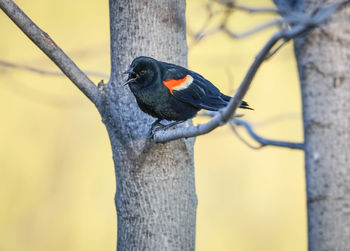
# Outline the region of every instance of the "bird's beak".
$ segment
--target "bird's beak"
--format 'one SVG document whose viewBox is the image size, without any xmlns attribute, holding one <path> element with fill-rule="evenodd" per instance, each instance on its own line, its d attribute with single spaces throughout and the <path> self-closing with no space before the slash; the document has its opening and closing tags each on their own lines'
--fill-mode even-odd
<svg viewBox="0 0 350 251">
<path fill-rule="evenodd" d="M 129 74 L 129 76 L 127 80 L 121 85 L 125 86 L 131 83 L 134 79 L 134 78 L 129 77 L 132 75 L 130 74 L 135 74 L 133 70 L 133 68 L 129 68 L 128 70 L 122 73 L 123 74 Z"/>
<path fill-rule="evenodd" d="M 133 69 L 131 68 L 127 69 L 129 70 L 123 72 L 122 74 L 128 74 L 133 73 Z"/>
</svg>

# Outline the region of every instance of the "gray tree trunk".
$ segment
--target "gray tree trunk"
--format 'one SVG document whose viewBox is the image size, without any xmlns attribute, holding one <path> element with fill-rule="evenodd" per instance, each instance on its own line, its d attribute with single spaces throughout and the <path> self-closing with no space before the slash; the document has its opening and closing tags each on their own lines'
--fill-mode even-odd
<svg viewBox="0 0 350 251">
<path fill-rule="evenodd" d="M 332 20 L 326 25 L 314 31 L 305 38 L 297 39 L 295 43 L 295 50 L 300 78 L 303 104 L 303 112 L 305 143 L 305 159 L 307 183 L 308 229 L 309 250 L 315 251 L 330 250 L 350 250 L 350 19 L 350 9 L 346 8 L 340 12 L 333 14 Z M 294 10 L 304 10 L 310 12 L 320 6 L 325 4 L 324 1 L 314 0 L 306 0 L 304 1 L 295 1 Z M 332 0 L 327 3 L 340 1 Z"/>
<path fill-rule="evenodd" d="M 163 144 L 151 145 L 147 151 L 143 163 L 138 156 L 142 151 L 146 141 L 146 137 L 152 123 L 155 119 L 143 113 L 138 107 L 135 100 L 128 87 L 120 85 L 126 77 L 120 74 L 127 69 L 134 57 L 144 55 L 186 66 L 187 62 L 187 53 L 185 11 L 185 0 L 110 0 L 111 56 L 111 78 L 108 84 L 103 87 L 104 97 L 101 114 L 108 131 L 112 147 L 115 166 L 117 188 L 115 200 L 117 210 L 118 226 L 117 250 L 195 250 L 195 232 L 197 200 L 195 190 L 193 155 L 193 140 L 182 139 Z"/>
</svg>

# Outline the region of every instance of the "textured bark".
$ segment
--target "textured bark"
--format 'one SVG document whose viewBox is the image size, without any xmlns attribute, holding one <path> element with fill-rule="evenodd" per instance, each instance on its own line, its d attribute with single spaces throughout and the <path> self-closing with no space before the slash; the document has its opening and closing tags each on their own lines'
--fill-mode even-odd
<svg viewBox="0 0 350 251">
<path fill-rule="evenodd" d="M 300 77 L 303 105 L 303 112 L 305 143 L 305 157 L 307 184 L 308 226 L 309 250 L 315 251 L 330 250 L 350 250 L 350 244 L 350 111 L 350 23 L 349 19 L 350 10 L 348 7 L 337 13 L 333 14 L 332 20 L 326 25 L 314 31 L 306 37 L 295 41 L 295 49 Z M 313 0 L 305 0 L 302 9 L 311 12 L 321 5 L 325 5 L 325 1 Z"/>
<path fill-rule="evenodd" d="M 118 221 L 118 250 L 195 250 L 195 229 L 197 200 L 195 190 L 193 158 L 193 140 L 182 139 L 163 144 L 153 144 L 149 147 L 144 155 L 144 162 L 139 156 L 146 142 L 147 133 L 154 119 L 142 112 L 138 107 L 135 100 L 128 87 L 120 85 L 125 78 L 121 72 L 126 70 L 134 57 L 144 55 L 186 66 L 187 62 L 187 47 L 185 29 L 185 0 L 176 0 L 172 1 L 162 0 L 110 0 L 111 50 L 111 78 L 108 84 L 103 87 L 103 104 L 100 111 L 110 137 L 115 165 L 117 188 L 115 200 L 116 204 Z"/>
</svg>

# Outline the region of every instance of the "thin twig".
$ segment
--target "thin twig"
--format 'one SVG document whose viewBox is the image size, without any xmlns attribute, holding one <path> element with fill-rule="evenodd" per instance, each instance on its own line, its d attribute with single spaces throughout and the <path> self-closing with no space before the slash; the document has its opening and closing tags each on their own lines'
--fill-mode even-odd
<svg viewBox="0 0 350 251">
<path fill-rule="evenodd" d="M 261 149 L 262 147 L 261 143 L 259 146 L 255 146 L 251 144 L 242 137 L 238 132 L 235 127 L 235 124 L 232 122 L 229 123 L 229 124 L 232 130 L 237 137 L 239 139 L 246 145 L 250 148 L 254 149 L 255 150 Z"/>
<path fill-rule="evenodd" d="M 265 60 L 267 60 L 271 58 L 272 56 L 276 54 L 278 50 L 282 48 L 287 42 L 286 40 L 283 40 L 276 46 L 275 47 L 272 51 L 271 50 L 269 54 L 267 54 Z"/>
<path fill-rule="evenodd" d="M 241 39 L 255 34 L 259 32 L 274 26 L 281 26 L 285 23 L 282 19 L 273 20 L 253 28 L 252 28 L 245 32 L 240 33 L 232 32 L 227 26 L 229 19 L 233 12 L 233 10 L 237 10 L 244 11 L 250 13 L 269 13 L 276 14 L 281 13 L 276 9 L 266 7 L 258 8 L 252 8 L 235 4 L 235 2 L 231 1 L 226 1 L 212 0 L 207 3 L 206 8 L 207 12 L 207 16 L 201 28 L 197 32 L 193 32 L 190 28 L 187 29 L 189 36 L 193 38 L 191 42 L 189 47 L 192 47 L 204 38 L 211 36 L 221 31 L 225 33 L 232 38 L 237 39 Z M 223 13 L 223 18 L 219 25 L 206 31 L 214 17 Z M 213 11 L 213 3 L 216 2 L 225 6 L 225 10 Z"/>
<path fill-rule="evenodd" d="M 302 143 L 298 143 L 285 141 L 273 140 L 262 137 L 256 134 L 249 123 L 243 120 L 237 119 L 233 119 L 229 121 L 235 124 L 235 125 L 244 127 L 251 137 L 260 144 L 261 147 L 270 146 L 286 147 L 287 148 L 302 150 L 304 149 L 304 144 Z"/>
<path fill-rule="evenodd" d="M 213 28 L 207 31 L 203 31 L 206 29 L 204 28 L 203 28 L 192 36 L 195 41 L 198 42 L 203 39 L 207 37 L 211 36 L 219 32 L 223 32 L 230 37 L 234 39 L 242 39 L 253 35 L 269 28 L 276 26 L 281 27 L 284 23 L 285 22 L 281 19 L 277 19 L 265 23 L 261 25 L 252 28 L 244 32 L 239 33 L 231 31 L 227 26 L 227 23 L 222 23 L 216 27 Z M 205 24 L 206 25 L 207 21 Z"/>
<path fill-rule="evenodd" d="M 187 30 L 188 34 L 192 36 L 193 37 L 195 41 L 197 41 L 201 40 L 201 36 L 204 34 L 204 30 L 208 27 L 213 17 L 213 16 L 217 13 L 213 11 L 211 6 L 212 6 L 213 1 L 209 1 L 206 6 L 207 14 L 208 12 L 206 19 L 203 24 L 199 30 L 200 31 L 195 32 L 191 32 L 190 29 Z"/>
<path fill-rule="evenodd" d="M 274 26 L 283 26 L 281 25 L 285 22 L 281 19 L 276 19 L 278 20 L 273 20 L 269 22 L 263 24 L 253 28 L 247 31 L 240 33 L 235 33 L 228 29 L 226 25 L 222 26 L 220 30 L 222 31 L 230 37 L 236 39 L 241 39 L 255 34 Z"/>
<path fill-rule="evenodd" d="M 0 59 L 0 66 L 8 68 L 25 70 L 39 74 L 45 75 L 56 76 L 65 76 L 64 72 L 46 70 L 39 68 L 38 68 L 23 64 L 14 63 L 3 60 Z M 94 71 L 83 71 L 88 75 L 97 77 L 108 78 L 108 75 L 106 74 Z"/>
<path fill-rule="evenodd" d="M 43 31 L 35 24 L 31 20 L 12 0 L 0 0 L 0 7 L 5 13 L 34 43 L 36 45 L 54 62 L 62 71 L 84 94 L 98 107 L 100 106 L 101 102 L 101 94 L 98 89 L 96 85 L 88 78 L 86 74 L 79 69 L 75 64 L 58 46 L 50 37 L 48 34 Z"/>
<path fill-rule="evenodd" d="M 236 3 L 235 1 L 229 0 L 215 0 L 215 2 L 216 2 L 223 5 L 228 8 L 242 11 L 253 14 L 254 13 L 264 13 L 275 14 L 279 14 L 280 12 L 279 10 L 275 8 L 265 7 L 257 7 L 259 8 L 254 7 L 250 7 L 237 4 Z"/>
<path fill-rule="evenodd" d="M 240 5 L 236 4 L 235 4 L 233 8 L 253 14 L 254 13 L 262 13 L 279 14 L 280 12 L 280 11 L 274 8 L 262 7 L 258 8 L 254 8 Z"/>
<path fill-rule="evenodd" d="M 285 141 L 273 140 L 265 138 L 260 136 L 255 133 L 251 124 L 244 120 L 240 119 L 239 120 L 237 116 L 234 116 L 234 118 L 230 119 L 228 123 L 235 134 L 241 141 L 249 147 L 253 149 L 259 149 L 266 146 L 272 146 L 287 147 L 287 148 L 303 150 L 303 143 L 298 143 Z M 250 143 L 241 136 L 238 132 L 235 127 L 235 125 L 244 127 L 248 133 L 255 141 L 259 143 L 259 146 L 255 146 Z M 216 113 L 214 112 L 205 112 L 198 115 L 208 117 L 214 117 Z"/>
<path fill-rule="evenodd" d="M 287 42 L 292 39 L 313 29 L 326 21 L 331 14 L 350 1 L 347 1 L 336 4 L 329 5 L 319 10 L 311 16 L 310 16 L 305 20 L 301 20 L 300 24 L 295 25 L 290 29 L 286 28 L 274 34 L 269 40 L 258 54 L 249 69 L 238 90 L 227 106 L 223 109 L 213 118 L 208 122 L 204 124 L 200 124 L 196 126 L 192 126 L 185 128 L 182 127 L 167 131 L 159 131 L 155 133 L 154 140 L 156 143 L 161 142 L 165 142 L 181 138 L 195 137 L 196 136 L 208 133 L 218 127 L 223 125 L 229 121 L 247 92 L 257 71 L 268 55 L 273 47 L 282 39 Z"/>
</svg>

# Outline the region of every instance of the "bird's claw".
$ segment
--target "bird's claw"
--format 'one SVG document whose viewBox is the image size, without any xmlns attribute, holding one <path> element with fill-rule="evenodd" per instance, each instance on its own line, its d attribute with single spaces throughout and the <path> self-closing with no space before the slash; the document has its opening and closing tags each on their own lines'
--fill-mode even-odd
<svg viewBox="0 0 350 251">
<path fill-rule="evenodd" d="M 176 121 L 172 123 L 166 124 L 168 125 L 164 125 L 158 122 L 161 122 L 159 121 L 155 121 L 152 125 L 149 132 L 149 137 L 153 139 L 156 132 L 161 130 L 165 131 L 181 123 L 186 122 L 184 121 Z"/>
<path fill-rule="evenodd" d="M 157 120 L 153 122 L 150 129 L 148 133 L 148 137 L 151 139 L 153 139 L 154 135 L 157 130 L 157 128 L 161 128 L 159 127 L 164 126 L 159 122 L 162 120 L 158 119 Z"/>
</svg>

